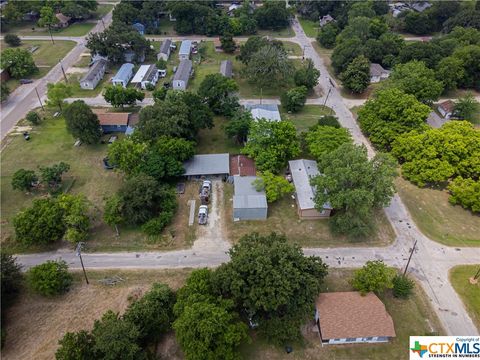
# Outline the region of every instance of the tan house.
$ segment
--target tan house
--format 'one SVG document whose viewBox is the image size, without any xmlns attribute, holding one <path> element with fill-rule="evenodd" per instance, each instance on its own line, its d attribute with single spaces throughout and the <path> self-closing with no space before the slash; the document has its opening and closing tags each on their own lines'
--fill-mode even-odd
<svg viewBox="0 0 480 360">
<path fill-rule="evenodd" d="M 387 342 L 396 335 L 393 321 L 381 300 L 373 293 L 369 293 L 363 296 L 358 292 L 334 292 L 320 294 L 316 302 L 315 320 L 319 330 L 322 344 L 376 343 Z"/>
<path fill-rule="evenodd" d="M 331 204 L 326 203 L 323 205 L 323 209 L 320 211 L 316 209 L 314 200 L 316 191 L 316 188 L 310 184 L 310 180 L 320 174 L 316 161 L 303 159 L 289 161 L 289 166 L 294 186 L 295 186 L 295 194 L 297 205 L 297 210 L 298 214 L 301 219 L 311 219 L 328 218 L 332 210 Z"/>
<path fill-rule="evenodd" d="M 69 26 L 71 18 L 61 13 L 58 13 L 55 15 L 58 21 L 58 23 L 54 25 L 53 26 L 53 27 L 58 28 L 65 28 Z"/>
</svg>

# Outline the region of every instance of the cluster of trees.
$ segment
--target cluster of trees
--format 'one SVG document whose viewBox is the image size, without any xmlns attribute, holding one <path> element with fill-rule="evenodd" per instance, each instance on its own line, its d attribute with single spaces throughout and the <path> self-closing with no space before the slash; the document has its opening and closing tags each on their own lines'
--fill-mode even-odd
<svg viewBox="0 0 480 360">
<path fill-rule="evenodd" d="M 135 105 L 137 101 L 143 101 L 146 95 L 141 91 L 135 88 L 131 87 L 124 88 L 123 86 L 119 85 L 108 85 L 105 89 L 103 94 L 105 101 L 111 104 L 114 108 L 121 107 L 122 109 L 126 106 L 131 106 Z"/>
<path fill-rule="evenodd" d="M 310 129 L 303 136 L 306 149 L 310 155 L 317 160 L 320 160 L 322 156 L 335 150 L 341 145 L 345 143 L 352 143 L 352 139 L 348 130 L 340 126 L 334 116 L 325 116 L 320 119 L 318 124 Z"/>
<path fill-rule="evenodd" d="M 11 184 L 14 190 L 25 191 L 29 191 L 40 184 L 44 185 L 51 194 L 57 192 L 60 187 L 62 180 L 62 175 L 70 169 L 69 164 L 62 162 L 48 167 L 39 167 L 40 173 L 40 177 L 32 170 L 18 169 L 13 175 Z"/>
<path fill-rule="evenodd" d="M 123 26 L 129 28 L 135 23 L 138 22 L 145 26 L 145 33 L 150 34 L 160 34 L 159 29 L 160 21 L 169 21 L 159 18 L 163 17 L 167 10 L 167 6 L 168 2 L 164 1 L 127 1 L 123 0 L 115 6 L 112 15 L 112 24 Z"/>
<path fill-rule="evenodd" d="M 5 70 L 9 73 L 11 77 L 18 79 L 27 77 L 32 75 L 39 71 L 34 61 L 31 53 L 27 49 L 17 48 L 8 48 L 2 51 L 0 59 L 0 64 L 1 68 Z"/>
<path fill-rule="evenodd" d="M 83 195 L 63 194 L 57 197 L 37 199 L 33 200 L 32 206 L 20 212 L 14 217 L 13 222 L 17 241 L 27 246 L 36 245 L 43 245 L 55 242 L 63 238 L 72 243 L 76 243 L 87 239 L 90 226 L 89 203 Z"/>
<path fill-rule="evenodd" d="M 402 173 L 404 177 L 419 186 L 432 185 L 444 185 L 453 180 L 449 186 L 452 196 L 451 201 L 477 212 L 480 208 L 480 199 L 478 191 L 480 175 L 480 169 L 478 163 L 480 156 L 480 133 L 471 123 L 464 121 L 452 121 L 445 124 L 439 129 L 429 129 L 423 132 L 413 131 L 398 137 L 392 145 L 392 154 L 396 156 L 402 165 Z"/>
</svg>

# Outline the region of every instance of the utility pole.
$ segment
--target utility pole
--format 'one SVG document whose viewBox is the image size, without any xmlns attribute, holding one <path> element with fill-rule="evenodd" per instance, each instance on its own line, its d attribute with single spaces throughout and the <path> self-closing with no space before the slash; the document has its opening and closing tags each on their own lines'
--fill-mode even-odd
<svg viewBox="0 0 480 360">
<path fill-rule="evenodd" d="M 66 76 L 66 74 L 64 70 L 63 65 L 61 62 L 61 59 L 59 59 L 59 63 L 64 77 L 66 83 L 68 84 L 68 80 Z"/>
<path fill-rule="evenodd" d="M 410 262 L 416 247 L 417 241 L 416 239 L 413 246 L 413 248 L 411 250 L 407 264 L 404 271 L 403 276 L 406 276 L 406 273 L 408 269 Z"/>
<path fill-rule="evenodd" d="M 480 268 L 479 268 L 474 277 L 474 280 L 477 280 L 480 276 Z"/>
<path fill-rule="evenodd" d="M 330 87 L 325 100 L 323 105 L 325 108 L 326 104 L 327 101 L 332 88 Z"/>
<path fill-rule="evenodd" d="M 89 283 L 85 269 L 83 262 L 82 256 L 81 253 L 82 248 L 85 243 L 83 242 L 79 242 L 77 245 L 76 250 L 76 254 L 80 259 L 81 264 L 83 272 L 87 285 L 89 284 Z"/>
<path fill-rule="evenodd" d="M 41 107 L 42 109 L 42 111 L 44 111 L 44 107 L 43 105 L 37 89 L 35 86 L 35 91 Z"/>
<path fill-rule="evenodd" d="M 51 38 L 52 43 L 55 44 L 52 34 L 51 30 L 51 26 L 49 25 L 48 27 L 50 36 Z"/>
<path fill-rule="evenodd" d="M 260 104 L 262 104 L 263 93 L 263 89 L 261 86 L 260 91 Z"/>
<path fill-rule="evenodd" d="M 104 29 L 105 31 L 106 27 L 102 16 L 101 21 Z"/>
</svg>

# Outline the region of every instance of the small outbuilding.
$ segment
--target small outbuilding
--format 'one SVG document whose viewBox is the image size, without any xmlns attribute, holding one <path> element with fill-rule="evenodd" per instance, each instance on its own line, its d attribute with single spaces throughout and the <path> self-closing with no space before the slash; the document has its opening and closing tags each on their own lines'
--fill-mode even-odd
<svg viewBox="0 0 480 360">
<path fill-rule="evenodd" d="M 182 91 L 186 90 L 192 70 L 192 61 L 188 59 L 184 60 L 181 60 L 176 72 L 175 73 L 173 78 L 173 82 L 172 86 L 174 90 L 182 90 Z"/>
<path fill-rule="evenodd" d="M 132 26 L 140 35 L 144 35 L 145 33 L 145 27 L 142 23 L 138 22 L 137 22 L 132 25 Z"/>
<path fill-rule="evenodd" d="M 234 221 L 245 220 L 266 220 L 268 208 L 265 191 L 257 191 L 253 184 L 257 177 L 255 176 L 234 176 L 233 216 Z"/>
<path fill-rule="evenodd" d="M 133 85 L 138 86 L 145 90 L 149 84 L 150 85 L 155 86 L 158 81 L 159 77 L 158 70 L 155 64 L 149 65 L 141 65 L 137 72 L 131 81 Z"/>
<path fill-rule="evenodd" d="M 310 184 L 311 179 L 321 174 L 319 173 L 317 162 L 313 160 L 300 159 L 298 160 L 293 160 L 289 161 L 289 167 L 295 189 L 295 194 L 297 205 L 297 210 L 298 214 L 301 219 L 310 219 L 329 218 L 332 209 L 331 205 L 327 203 L 323 205 L 323 211 L 316 210 L 314 200 L 316 192 L 316 188 Z"/>
<path fill-rule="evenodd" d="M 226 180 L 228 177 L 230 172 L 229 163 L 229 153 L 223 153 L 221 154 L 205 154 L 195 155 L 183 164 L 185 171 L 184 175 L 189 179 L 220 178 Z"/>
<path fill-rule="evenodd" d="M 276 122 L 281 121 L 280 111 L 279 113 L 278 105 L 274 104 L 245 104 L 245 108 L 250 111 L 254 120 L 263 119 Z"/>
<path fill-rule="evenodd" d="M 333 17 L 329 14 L 325 15 L 326 16 L 321 17 L 319 21 L 320 27 L 322 27 L 326 25 L 331 22 L 335 21 Z"/>
<path fill-rule="evenodd" d="M 450 119 L 452 115 L 454 110 L 455 104 L 452 100 L 447 100 L 440 103 L 439 104 L 437 108 L 440 114 L 446 119 Z"/>
<path fill-rule="evenodd" d="M 80 81 L 80 87 L 85 90 L 93 90 L 103 78 L 106 70 L 107 65 L 107 61 L 103 59 L 99 59 L 93 64 L 85 75 Z"/>
<path fill-rule="evenodd" d="M 131 63 L 124 63 L 120 68 L 111 81 L 113 85 L 120 85 L 126 88 L 129 82 L 133 75 L 134 65 Z"/>
<path fill-rule="evenodd" d="M 371 63 L 370 66 L 370 82 L 373 83 L 377 83 L 389 77 L 390 73 L 389 71 L 383 68 L 380 64 L 376 63 Z"/>
<path fill-rule="evenodd" d="M 111 133 L 116 132 L 125 133 L 129 126 L 130 119 L 131 113 L 125 112 L 109 112 L 105 109 L 93 109 L 92 111 L 96 114 L 100 123 L 103 133 Z"/>
<path fill-rule="evenodd" d="M 322 344 L 377 343 L 387 342 L 396 336 L 393 321 L 382 302 L 375 294 L 370 292 L 363 296 L 358 292 L 334 292 L 330 293 L 321 293 L 317 299 L 316 304 L 315 318 L 320 334 Z"/>
<path fill-rule="evenodd" d="M 224 76 L 230 78 L 232 78 L 233 74 L 233 64 L 231 60 L 223 60 L 220 65 L 220 73 Z"/>
<path fill-rule="evenodd" d="M 186 60 L 190 58 L 190 56 L 192 45 L 192 41 L 190 40 L 185 40 L 181 42 L 181 44 L 179 52 L 179 59 L 182 60 Z"/>
<path fill-rule="evenodd" d="M 169 58 L 171 51 L 171 46 L 172 42 L 171 39 L 167 39 L 163 41 L 160 47 L 159 53 L 157 55 L 157 60 L 164 59 L 162 60 L 167 61 Z"/>
<path fill-rule="evenodd" d="M 69 26 L 71 19 L 71 17 L 69 17 L 61 13 L 58 13 L 54 15 L 56 17 L 58 21 L 56 24 L 52 25 L 52 27 L 57 28 L 65 28 Z"/>
</svg>

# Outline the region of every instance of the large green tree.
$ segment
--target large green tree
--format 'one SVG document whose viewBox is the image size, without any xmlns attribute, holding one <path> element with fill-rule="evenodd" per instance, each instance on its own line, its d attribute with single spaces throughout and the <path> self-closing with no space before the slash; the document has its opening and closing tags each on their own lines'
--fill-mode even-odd
<svg viewBox="0 0 480 360">
<path fill-rule="evenodd" d="M 68 132 L 75 138 L 80 139 L 83 143 L 90 144 L 99 143 L 102 134 L 99 121 L 97 116 L 85 102 L 81 100 L 77 100 L 66 107 L 63 114 L 66 122 Z"/>
<path fill-rule="evenodd" d="M 95 341 L 94 337 L 91 334 L 84 330 L 75 333 L 71 332 L 67 332 L 59 341 L 59 347 L 55 354 L 55 360 L 80 360 L 95 359 L 95 353 L 93 349 Z"/>
<path fill-rule="evenodd" d="M 397 65 L 393 70 L 388 81 L 390 86 L 397 88 L 408 94 L 414 95 L 416 99 L 423 103 L 430 104 L 437 99 L 443 91 L 443 82 L 436 80 L 434 70 L 427 68 L 423 62 L 419 61 L 412 61 L 407 63 Z"/>
<path fill-rule="evenodd" d="M 57 199 L 59 206 L 64 210 L 64 216 L 63 220 L 66 227 L 66 231 L 64 237 L 65 239 L 73 244 L 87 240 L 90 225 L 89 208 L 89 204 L 86 198 L 83 194 L 76 195 L 68 194 L 62 194 Z"/>
<path fill-rule="evenodd" d="M 63 103 L 64 105 L 64 100 L 69 97 L 72 93 L 72 88 L 68 85 L 61 82 L 55 83 L 57 84 L 49 83 L 47 85 L 47 100 L 46 102 L 47 106 L 58 106 L 61 112 Z"/>
<path fill-rule="evenodd" d="M 3 50 L 1 54 L 0 61 L 1 68 L 7 71 L 13 77 L 17 79 L 24 78 L 34 74 L 38 71 L 38 69 L 33 59 L 32 54 L 28 50 L 20 48 L 8 48 Z"/>
<path fill-rule="evenodd" d="M 387 154 L 379 153 L 372 160 L 368 159 L 366 147 L 345 143 L 332 152 L 325 154 L 319 159 L 318 166 L 322 175 L 315 177 L 311 182 L 318 190 L 315 196 L 315 207 L 321 211 L 325 203 L 329 203 L 335 210 L 335 214 L 330 222 L 333 231 L 355 237 L 363 237 L 374 233 L 374 212 L 389 204 L 390 200 L 395 193 L 393 181 L 396 175 L 396 164 L 394 159 Z"/>
<path fill-rule="evenodd" d="M 274 202 L 288 194 L 293 193 L 295 189 L 293 185 L 286 178 L 282 176 L 276 175 L 269 171 L 264 172 L 259 174 L 259 176 L 253 183 L 257 191 L 265 190 L 267 200 L 269 203 Z"/>
<path fill-rule="evenodd" d="M 281 101 L 283 108 L 289 112 L 294 112 L 292 113 L 298 112 L 302 109 L 305 104 L 307 96 L 308 90 L 305 86 L 300 86 L 290 89 L 281 95 Z"/>
<path fill-rule="evenodd" d="M 355 93 L 361 93 L 366 90 L 370 83 L 370 62 L 365 56 L 361 55 L 353 60 L 347 67 L 345 71 L 340 74 L 340 78 L 344 87 L 351 91 Z"/>
<path fill-rule="evenodd" d="M 225 126 L 225 133 L 227 137 L 235 139 L 237 143 L 241 144 L 247 141 L 248 136 L 251 124 L 253 120 L 251 113 L 248 111 L 238 111 L 234 116 Z"/>
<path fill-rule="evenodd" d="M 133 88 L 125 88 L 120 85 L 110 85 L 106 87 L 103 95 L 106 102 L 110 103 L 114 107 L 119 107 L 130 106 L 135 105 L 137 101 L 143 101 L 145 94 L 141 91 L 137 89 Z"/>
<path fill-rule="evenodd" d="M 285 27 L 289 25 L 290 12 L 286 9 L 286 4 L 282 2 L 272 1 L 265 1 L 263 6 L 257 8 L 254 13 L 254 17 L 260 29 L 277 29 Z"/>
<path fill-rule="evenodd" d="M 255 159 L 257 168 L 261 171 L 270 171 L 277 174 L 287 161 L 300 154 L 300 148 L 295 126 L 294 124 L 288 121 L 271 121 L 264 119 L 259 119 L 251 123 L 250 130 L 248 137 L 248 142 L 242 150 L 243 153 Z"/>
<path fill-rule="evenodd" d="M 352 143 L 352 139 L 348 130 L 344 128 L 337 128 L 330 126 L 317 126 L 309 130 L 305 135 L 305 142 L 308 150 L 313 157 L 318 160 L 324 155 L 327 154 L 336 149 L 341 145 L 345 143 Z"/>
<path fill-rule="evenodd" d="M 355 271 L 352 281 L 352 286 L 363 294 L 370 292 L 374 292 L 378 294 L 383 293 L 387 289 L 393 288 L 393 280 L 396 274 L 395 269 L 387 267 L 381 260 L 376 260 L 374 261 L 367 261 L 365 265 L 360 269 Z"/>
<path fill-rule="evenodd" d="M 61 294 L 68 291 L 73 281 L 73 276 L 68 271 L 68 265 L 64 260 L 50 261 L 50 260 L 42 264 L 36 266 L 29 269 L 26 275 L 27 285 L 34 291 L 44 296 L 52 296 Z"/>
<path fill-rule="evenodd" d="M 300 328 L 307 316 L 313 311 L 314 301 L 319 292 L 324 278 L 327 274 L 327 266 L 319 257 L 306 257 L 299 246 L 289 244 L 285 236 L 273 233 L 267 236 L 262 236 L 255 233 L 243 237 L 229 252 L 231 260 L 218 268 L 214 275 L 216 286 L 225 297 L 233 299 L 238 307 L 253 323 L 257 323 L 260 331 L 267 339 L 278 344 L 283 344 L 288 341 L 297 340 L 301 338 Z"/>
<path fill-rule="evenodd" d="M 14 190 L 25 191 L 30 191 L 34 185 L 38 181 L 38 177 L 33 170 L 18 169 L 13 175 L 12 180 L 12 187 Z"/>
<path fill-rule="evenodd" d="M 295 84 L 298 86 L 305 86 L 309 90 L 313 89 L 318 83 L 318 80 L 320 76 L 320 70 L 316 69 L 314 64 L 311 59 L 307 59 L 305 63 L 302 67 L 295 71 L 294 78 Z"/>
<path fill-rule="evenodd" d="M 457 99 L 455 103 L 454 110 L 454 115 L 461 119 L 467 120 L 474 123 L 480 121 L 480 103 L 477 101 L 472 93 L 468 93 L 463 96 Z"/>
<path fill-rule="evenodd" d="M 473 212 L 480 213 L 480 180 L 474 180 L 470 178 L 465 179 L 460 176 L 456 178 L 449 184 L 448 189 L 450 191 L 451 195 L 449 199 L 450 203 L 455 204 L 459 204 L 464 208 L 472 210 Z"/>
<path fill-rule="evenodd" d="M 232 116 L 239 106 L 238 98 L 233 94 L 239 90 L 238 86 L 234 80 L 226 77 L 218 73 L 216 74 L 211 74 L 206 76 L 200 85 L 198 92 L 199 96 L 206 101 L 210 108 L 215 114 L 227 116 Z"/>
<path fill-rule="evenodd" d="M 423 130 L 427 128 L 425 122 L 431 110 L 429 107 L 419 102 L 413 95 L 409 95 L 397 89 L 392 88 L 377 92 L 374 98 L 368 100 L 364 106 L 358 111 L 358 119 L 362 130 L 369 138 L 375 147 L 386 150 L 390 150 L 392 142 L 401 134 L 414 130 Z"/>
</svg>

